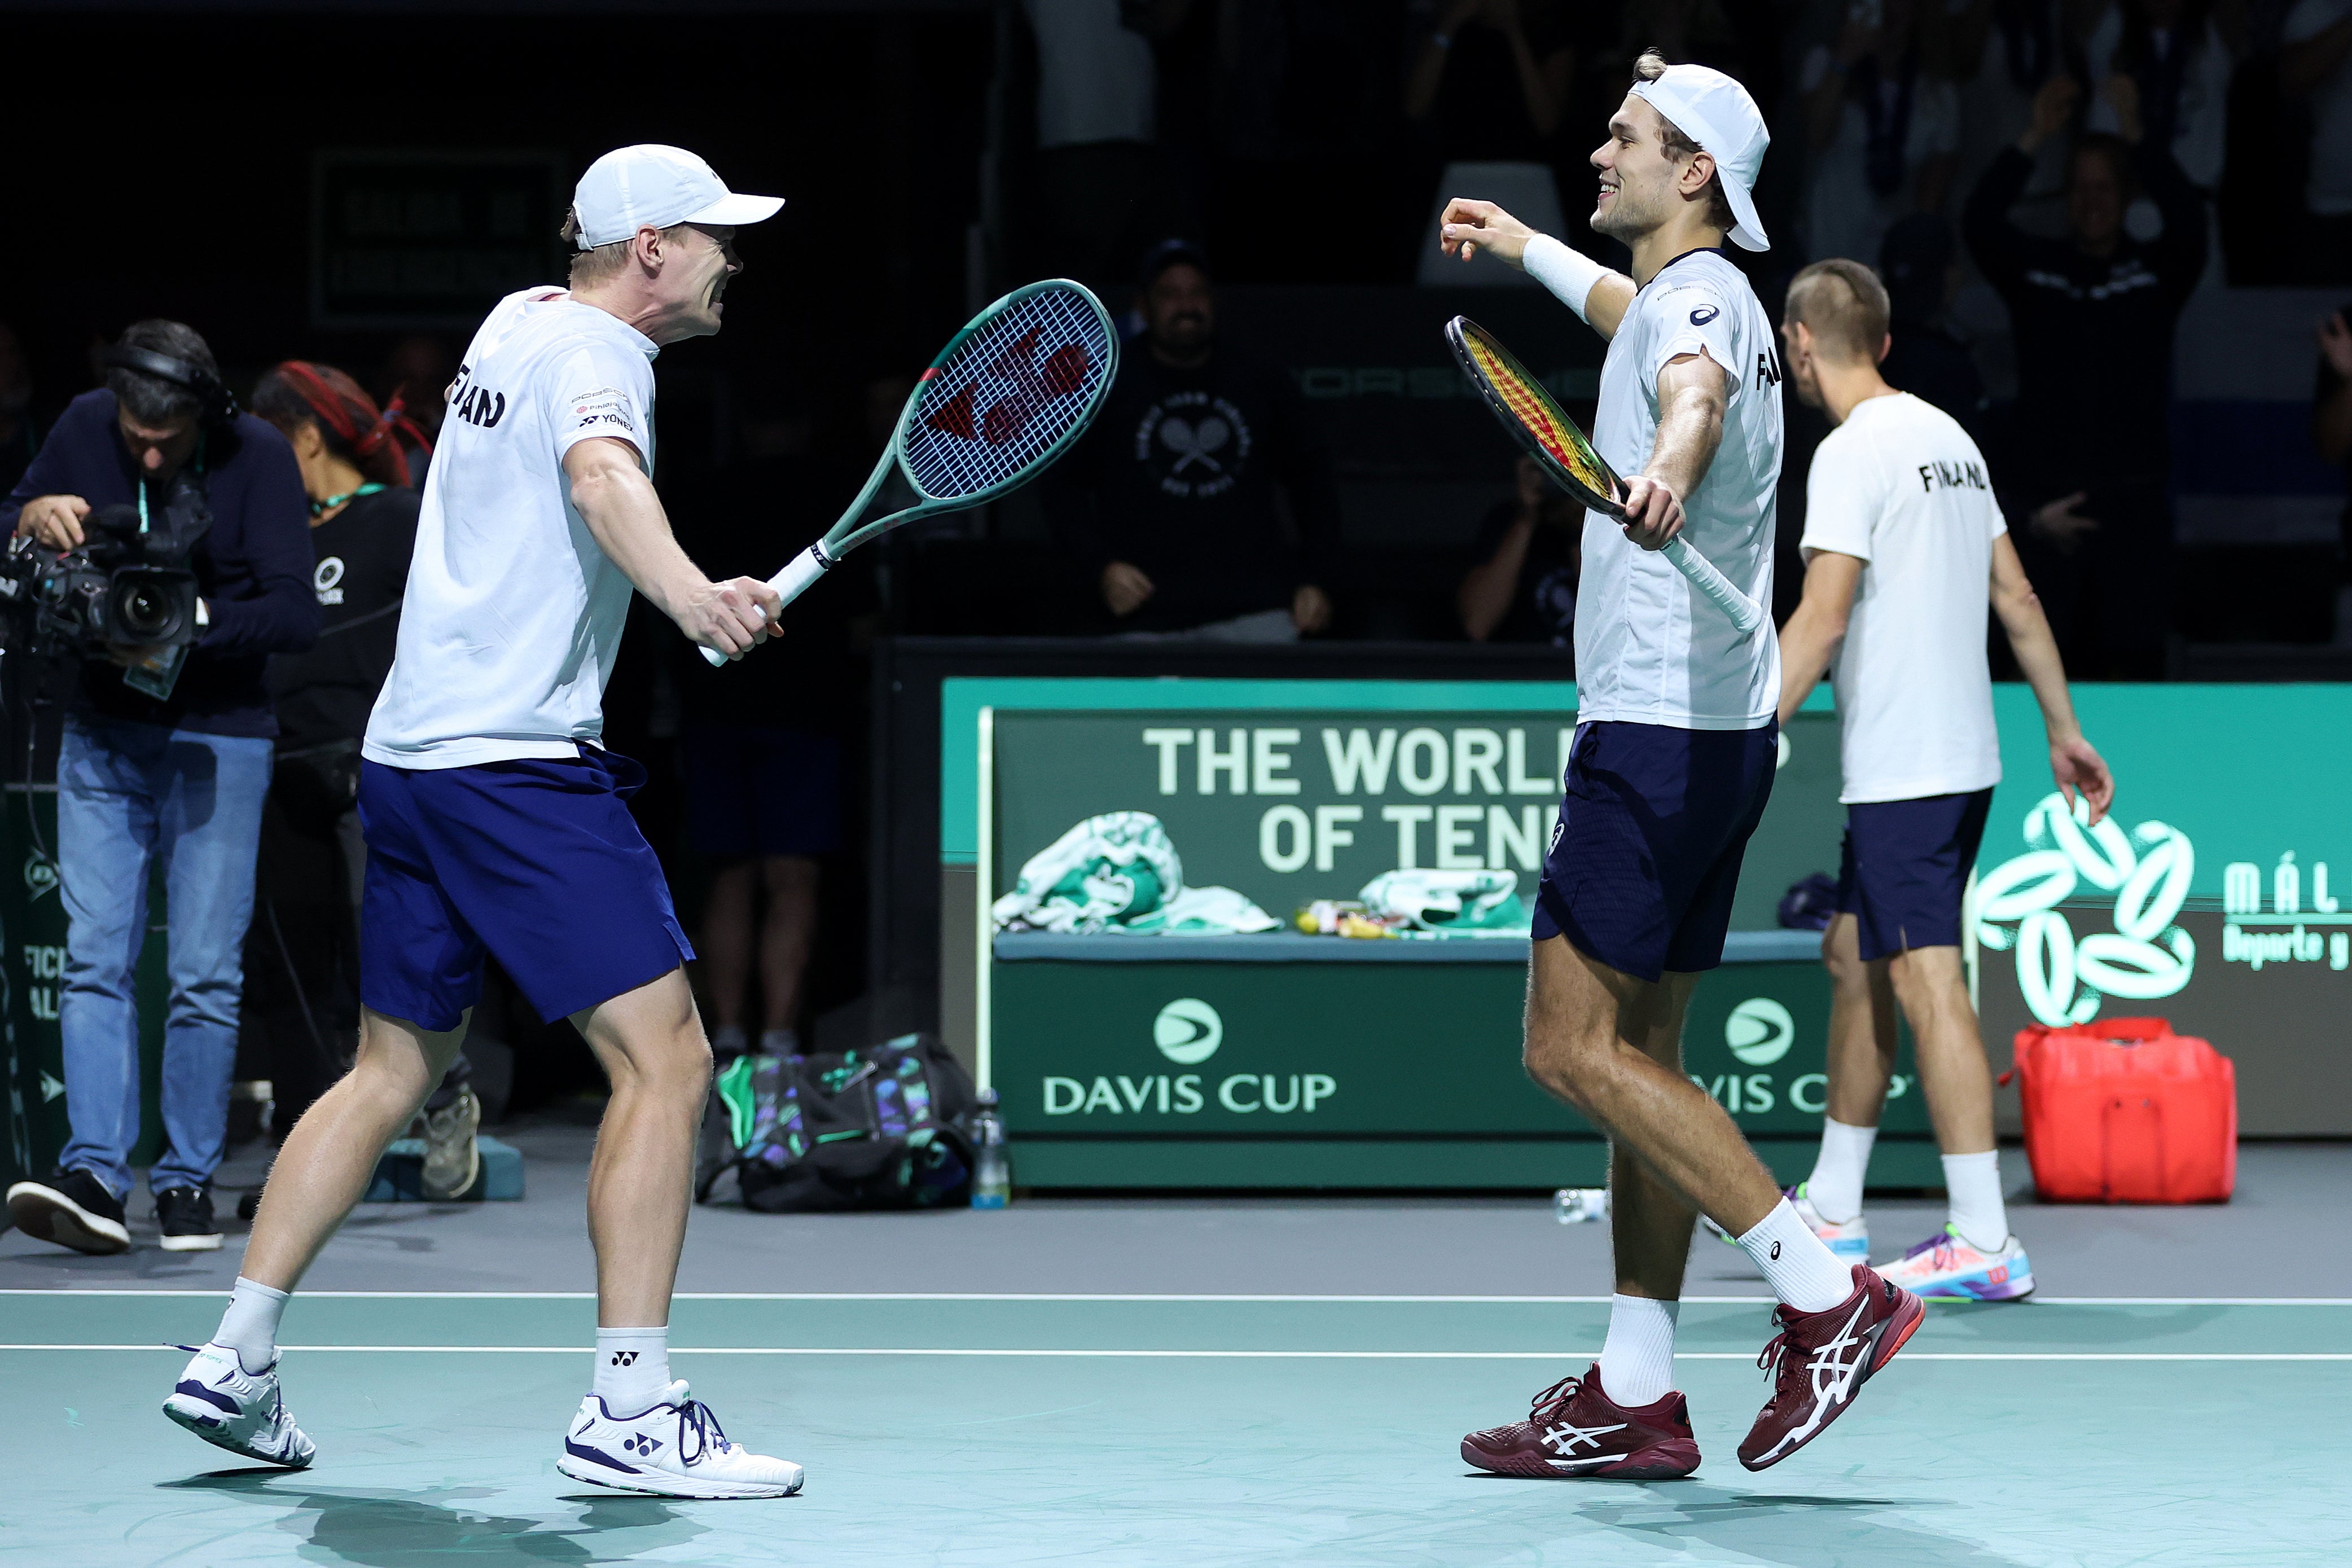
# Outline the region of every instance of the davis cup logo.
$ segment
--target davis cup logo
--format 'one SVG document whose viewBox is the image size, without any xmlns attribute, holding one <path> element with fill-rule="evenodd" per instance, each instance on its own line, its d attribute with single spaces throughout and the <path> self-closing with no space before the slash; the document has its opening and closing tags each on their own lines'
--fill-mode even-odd
<svg viewBox="0 0 2352 1568">
<path fill-rule="evenodd" d="M 1153 1031 L 1155 1043 L 1164 1057 L 1180 1065 L 1195 1065 L 1212 1057 L 1222 1042 L 1223 1028 L 1221 1017 L 1210 1004 L 1196 998 L 1180 998 L 1166 1005 L 1156 1018 Z"/>
<path fill-rule="evenodd" d="M 37 852 L 28 855 L 23 869 L 23 878 L 29 898 L 36 901 L 41 896 L 54 890 L 58 885 L 58 873 L 56 863 Z"/>
<path fill-rule="evenodd" d="M 2020 993 L 2037 1019 L 2052 1028 L 2087 1022 L 2098 1015 L 2105 998 L 2145 1002 L 2175 995 L 2189 983 L 2196 955 L 2194 940 L 2174 923 L 2187 898 L 2194 868 L 2193 847 L 2185 833 L 2159 821 L 2145 821 L 2126 832 L 2111 820 L 2086 826 L 2087 809 L 2070 813 L 2063 796 L 2053 791 L 2025 814 L 2022 831 L 2030 852 L 2005 862 L 1985 876 L 1975 891 L 1976 940 L 1990 951 L 2015 951 Z M 2076 937 L 2061 903 L 2086 892 L 2113 895 L 2113 930 Z"/>
<path fill-rule="evenodd" d="M 1745 1065 L 1764 1067 L 1780 1061 L 1791 1049 L 1794 1034 L 1793 1018 L 1785 1006 L 1770 998 L 1752 998 L 1738 1005 L 1727 1018 L 1725 1028 L 1726 1043 L 1735 1057 Z"/>
</svg>

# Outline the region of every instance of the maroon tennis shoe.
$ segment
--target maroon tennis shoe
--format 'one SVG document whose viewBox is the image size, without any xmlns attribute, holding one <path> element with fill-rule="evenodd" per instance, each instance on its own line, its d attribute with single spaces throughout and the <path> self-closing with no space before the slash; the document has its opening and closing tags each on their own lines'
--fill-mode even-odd
<svg viewBox="0 0 2352 1568">
<path fill-rule="evenodd" d="M 1696 1471 L 1700 1460 L 1684 1396 L 1672 1391 L 1652 1404 L 1630 1409 L 1618 1406 L 1603 1392 L 1597 1363 L 1582 1376 L 1568 1376 L 1535 1396 L 1527 1420 L 1469 1434 L 1460 1445 L 1464 1461 L 1495 1474 L 1534 1479 L 1581 1477 L 1636 1479 L 1675 1479 Z"/>
<path fill-rule="evenodd" d="M 1788 1457 L 1817 1437 L 1849 1406 L 1863 1385 L 1886 1364 L 1923 1322 L 1924 1309 L 1918 1298 L 1860 1263 L 1852 1266 L 1854 1293 L 1835 1307 L 1818 1312 L 1797 1312 L 1784 1303 L 1774 1313 L 1781 1330 L 1766 1345 L 1757 1364 L 1772 1371 L 1775 1389 L 1738 1452 L 1742 1465 L 1759 1471 Z"/>
</svg>

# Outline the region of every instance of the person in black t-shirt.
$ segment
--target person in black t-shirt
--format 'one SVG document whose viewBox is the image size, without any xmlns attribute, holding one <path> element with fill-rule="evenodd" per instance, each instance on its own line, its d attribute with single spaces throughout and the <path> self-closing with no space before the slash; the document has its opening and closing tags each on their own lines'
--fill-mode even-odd
<svg viewBox="0 0 2352 1568">
<path fill-rule="evenodd" d="M 1472 642 L 1541 643 L 1571 649 L 1584 511 L 1553 485 L 1532 458 L 1522 456 L 1516 462 L 1516 495 L 1491 508 L 1482 522 L 1473 551 L 1474 563 L 1460 582 L 1456 601 L 1465 635 Z"/>
<path fill-rule="evenodd" d="M 330 366 L 289 360 L 266 374 L 254 390 L 254 412 L 287 435 L 309 499 L 320 636 L 309 651 L 273 659 L 266 677 L 280 727 L 272 784 L 263 820 L 257 909 L 246 957 L 247 1049 L 268 1062 L 278 1128 L 288 1128 L 344 1071 L 358 1026 L 358 921 L 366 858 L 356 806 L 360 741 L 393 659 L 419 510 L 403 444 L 427 442 L 396 397 L 383 410 L 347 374 Z M 470 1186 L 478 1166 L 473 1138 L 480 1116 L 462 1053 L 426 1104 L 426 1196 L 450 1197 Z"/>
<path fill-rule="evenodd" d="M 2318 331 L 2320 355 L 2312 425 L 2313 443 L 2324 460 L 2346 471 L 2347 485 L 2347 503 L 2341 520 L 2339 567 L 2344 587 L 2339 598 L 2336 637 L 2341 642 L 2352 622 L 2346 601 L 2352 596 L 2352 305 L 2348 305 L 2325 321 Z"/>
<path fill-rule="evenodd" d="M 1216 342 L 1214 300 L 1204 256 L 1186 242 L 1170 241 L 1149 257 L 1138 297 L 1147 330 L 1123 352 L 1116 381 L 1091 430 L 1045 479 L 1045 505 L 1059 538 L 1084 559 L 1118 632 L 1241 642 L 1286 642 L 1326 629 L 1333 611 L 1326 588 L 1337 551 L 1339 513 L 1329 459 L 1286 373 Z M 1298 541 L 1287 538 L 1281 507 L 1286 497 Z"/>
</svg>

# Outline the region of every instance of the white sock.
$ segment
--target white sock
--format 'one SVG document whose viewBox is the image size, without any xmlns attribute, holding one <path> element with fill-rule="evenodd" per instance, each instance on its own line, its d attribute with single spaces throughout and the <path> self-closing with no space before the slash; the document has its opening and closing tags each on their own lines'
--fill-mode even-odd
<svg viewBox="0 0 2352 1568">
<path fill-rule="evenodd" d="M 1950 1223 L 1963 1239 L 1982 1251 L 1995 1251 L 2006 1243 L 2009 1234 L 1996 1150 L 1984 1153 L 1941 1156 L 1948 1193 Z"/>
<path fill-rule="evenodd" d="M 1860 1216 L 1866 1167 L 1878 1129 L 1852 1126 L 1824 1116 L 1821 1145 L 1815 1166 L 1804 1185 L 1804 1195 L 1824 1219 L 1841 1223 Z"/>
<path fill-rule="evenodd" d="M 614 1416 L 633 1416 L 653 1407 L 670 1384 L 667 1326 L 615 1328 L 598 1327 L 593 1391 Z"/>
<path fill-rule="evenodd" d="M 1756 1227 L 1736 1239 L 1753 1260 L 1780 1300 L 1801 1313 L 1824 1311 L 1845 1301 L 1855 1290 L 1849 1266 L 1839 1261 L 1783 1197 Z"/>
<path fill-rule="evenodd" d="M 1610 1323 L 1600 1359 L 1604 1393 L 1620 1407 L 1632 1408 L 1652 1404 L 1672 1391 L 1674 1343 L 1680 1302 L 1614 1294 L 1612 1298 Z"/>
<path fill-rule="evenodd" d="M 234 1282 L 230 1303 L 211 1343 L 236 1351 L 241 1366 L 247 1375 L 257 1375 L 268 1368 L 277 1357 L 276 1334 L 289 1292 L 274 1289 L 240 1276 Z"/>
</svg>

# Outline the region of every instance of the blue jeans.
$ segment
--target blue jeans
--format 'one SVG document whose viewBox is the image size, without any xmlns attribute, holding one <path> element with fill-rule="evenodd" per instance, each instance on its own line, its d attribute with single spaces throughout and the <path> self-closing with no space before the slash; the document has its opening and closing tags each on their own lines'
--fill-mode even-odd
<svg viewBox="0 0 2352 1568">
<path fill-rule="evenodd" d="M 58 763 L 58 835 L 62 898 L 69 921 L 59 1012 L 70 1136 L 58 1166 L 89 1170 L 121 1197 L 132 1186 L 128 1158 L 141 1129 L 139 1029 L 132 983 L 147 925 L 151 862 L 160 856 L 166 883 L 170 996 L 162 1071 L 162 1112 L 169 1146 L 150 1174 L 151 1191 L 207 1183 L 222 1156 L 238 1029 L 242 948 L 252 909 L 259 825 L 274 754 L 269 739 L 215 736 L 81 714 L 66 724 Z"/>
</svg>

